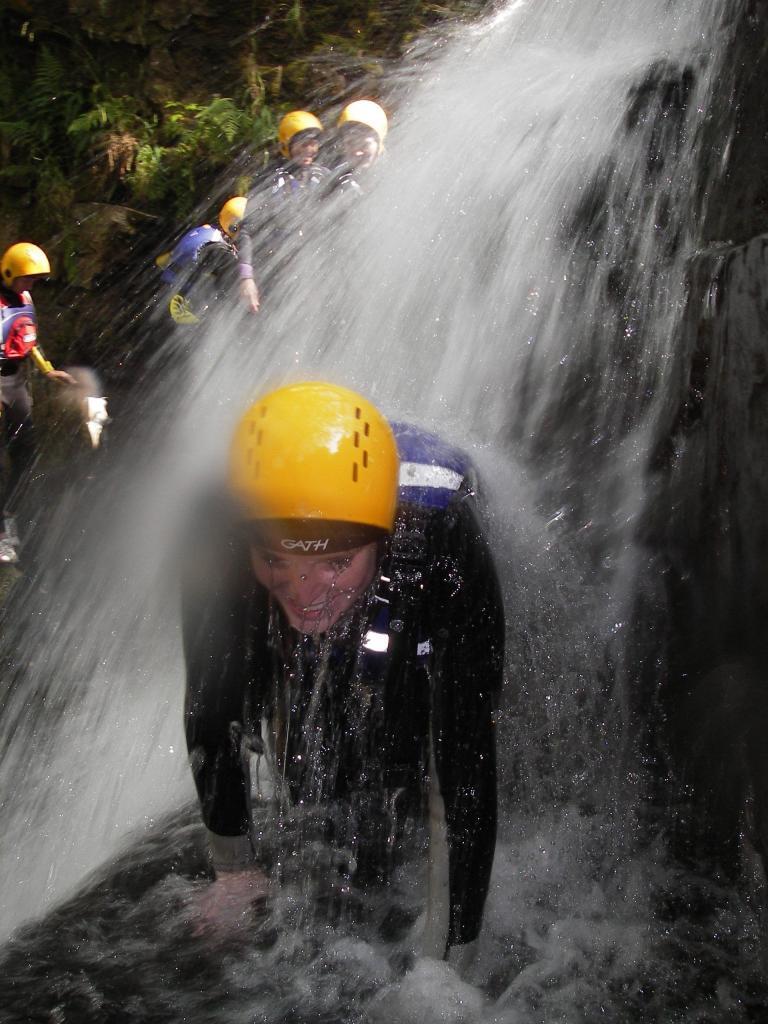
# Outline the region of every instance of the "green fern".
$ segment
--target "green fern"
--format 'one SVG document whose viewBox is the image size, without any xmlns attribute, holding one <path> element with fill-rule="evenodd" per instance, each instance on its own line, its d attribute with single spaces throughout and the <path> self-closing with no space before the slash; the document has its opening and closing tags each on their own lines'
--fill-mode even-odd
<svg viewBox="0 0 768 1024">
<path fill-rule="evenodd" d="M 39 52 L 34 75 L 29 89 L 25 97 L 25 108 L 32 114 L 46 119 L 50 118 L 51 104 L 55 104 L 70 91 L 66 85 L 67 74 L 62 61 L 44 45 Z"/>
<path fill-rule="evenodd" d="M 80 113 L 69 122 L 67 130 L 71 135 L 92 134 L 108 128 L 118 131 L 146 132 L 151 123 L 139 115 L 135 98 L 123 96 L 116 97 L 108 93 L 101 84 L 95 84 L 91 91 L 91 108 Z"/>
<path fill-rule="evenodd" d="M 39 129 L 33 122 L 25 120 L 17 121 L 0 121 L 0 136 L 12 146 L 27 150 L 32 149 L 39 136 Z"/>
<path fill-rule="evenodd" d="M 68 73 L 61 60 L 43 45 L 38 53 L 34 73 L 24 92 L 24 119 L 0 122 L 0 134 L 20 155 L 38 161 L 51 157 L 63 164 L 67 164 L 71 148 L 67 141 L 66 132 L 67 123 L 72 111 L 82 107 L 82 96 L 79 91 L 67 85 Z M 8 89 L 7 82 L 2 88 Z"/>
<path fill-rule="evenodd" d="M 164 175 L 163 160 L 166 150 L 161 146 L 146 143 L 138 147 L 134 169 L 129 176 L 129 182 L 137 198 L 148 200 L 162 199 L 166 191 L 166 185 L 163 179 Z"/>
</svg>

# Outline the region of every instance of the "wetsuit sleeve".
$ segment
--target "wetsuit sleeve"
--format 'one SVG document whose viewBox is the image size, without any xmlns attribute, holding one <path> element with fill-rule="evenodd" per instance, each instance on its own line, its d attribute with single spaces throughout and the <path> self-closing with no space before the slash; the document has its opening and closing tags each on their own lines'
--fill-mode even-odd
<svg viewBox="0 0 768 1024">
<path fill-rule="evenodd" d="M 236 243 L 239 265 L 239 275 L 241 280 L 255 277 L 253 267 L 255 248 L 255 240 L 264 231 L 264 222 L 267 215 L 268 199 L 268 184 L 263 180 L 248 196 L 244 213 L 237 235 Z"/>
<path fill-rule="evenodd" d="M 450 918 L 448 945 L 473 941 L 479 933 L 491 875 L 497 831 L 495 717 L 502 680 L 504 651 L 504 615 L 500 587 L 491 554 L 470 499 L 463 499 L 449 514 L 437 543 L 435 620 L 433 632 L 434 658 L 432 732 L 439 787 L 444 802 L 448 845 Z"/>
<path fill-rule="evenodd" d="M 198 522 L 194 537 L 190 536 L 182 579 L 182 628 L 186 674 L 185 731 L 194 780 L 216 870 L 241 867 L 254 860 L 250 837 L 251 810 L 248 759 L 244 745 L 250 720 L 260 721 L 259 707 L 247 708 L 247 702 L 253 701 L 252 668 L 258 644 L 259 609 L 267 600 L 250 575 L 247 549 L 235 534 L 209 541 L 216 532 L 216 523 Z"/>
<path fill-rule="evenodd" d="M 253 278 L 253 237 L 256 228 L 254 212 L 252 206 L 252 201 L 249 197 L 244 216 L 237 233 L 236 245 L 238 256 L 240 280 Z"/>
</svg>

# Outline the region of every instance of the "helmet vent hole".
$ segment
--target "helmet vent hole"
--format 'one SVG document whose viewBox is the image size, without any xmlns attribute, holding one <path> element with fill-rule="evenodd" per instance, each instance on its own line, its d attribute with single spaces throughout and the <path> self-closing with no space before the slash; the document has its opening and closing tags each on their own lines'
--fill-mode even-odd
<svg viewBox="0 0 768 1024">
<path fill-rule="evenodd" d="M 354 461 L 352 469 L 352 479 L 355 484 L 358 480 L 358 463 Z"/>
<path fill-rule="evenodd" d="M 354 436 L 354 446 L 359 449 L 360 443 L 360 436 L 359 432 L 355 431 Z"/>
<path fill-rule="evenodd" d="M 367 468 L 368 466 L 368 454 L 367 450 L 363 450 L 362 457 L 363 468 Z"/>
<path fill-rule="evenodd" d="M 355 418 L 357 419 L 361 419 L 361 410 L 359 407 L 355 409 Z"/>
<path fill-rule="evenodd" d="M 364 434 L 367 438 L 370 434 L 370 426 L 369 422 L 365 422 L 364 427 Z"/>
</svg>

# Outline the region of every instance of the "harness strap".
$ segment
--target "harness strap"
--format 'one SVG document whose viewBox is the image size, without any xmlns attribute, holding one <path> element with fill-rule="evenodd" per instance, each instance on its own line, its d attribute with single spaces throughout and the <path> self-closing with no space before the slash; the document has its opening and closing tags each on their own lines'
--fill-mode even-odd
<svg viewBox="0 0 768 1024">
<path fill-rule="evenodd" d="M 423 742 L 428 726 L 429 693 L 426 672 L 426 656 L 431 652 L 431 639 L 425 635 L 423 607 L 430 561 L 429 527 L 430 511 L 412 506 L 398 511 L 389 557 L 379 579 L 375 599 L 379 606 L 365 640 L 366 658 L 383 697 L 383 718 L 384 766 L 388 787 L 413 786 L 414 768 L 425 761 L 426 753 Z"/>
</svg>

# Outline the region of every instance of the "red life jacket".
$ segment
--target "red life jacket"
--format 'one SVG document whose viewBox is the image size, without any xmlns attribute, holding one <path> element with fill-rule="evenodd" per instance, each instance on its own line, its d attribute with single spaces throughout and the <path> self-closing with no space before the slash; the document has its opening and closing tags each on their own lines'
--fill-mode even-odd
<svg viewBox="0 0 768 1024">
<path fill-rule="evenodd" d="M 37 325 L 34 305 L 30 294 L 26 292 L 18 294 L 21 304 L 11 304 L 6 294 L 0 291 L 0 322 L 2 326 L 2 341 L 0 347 L 0 357 L 7 359 L 24 359 L 37 344 Z"/>
</svg>

